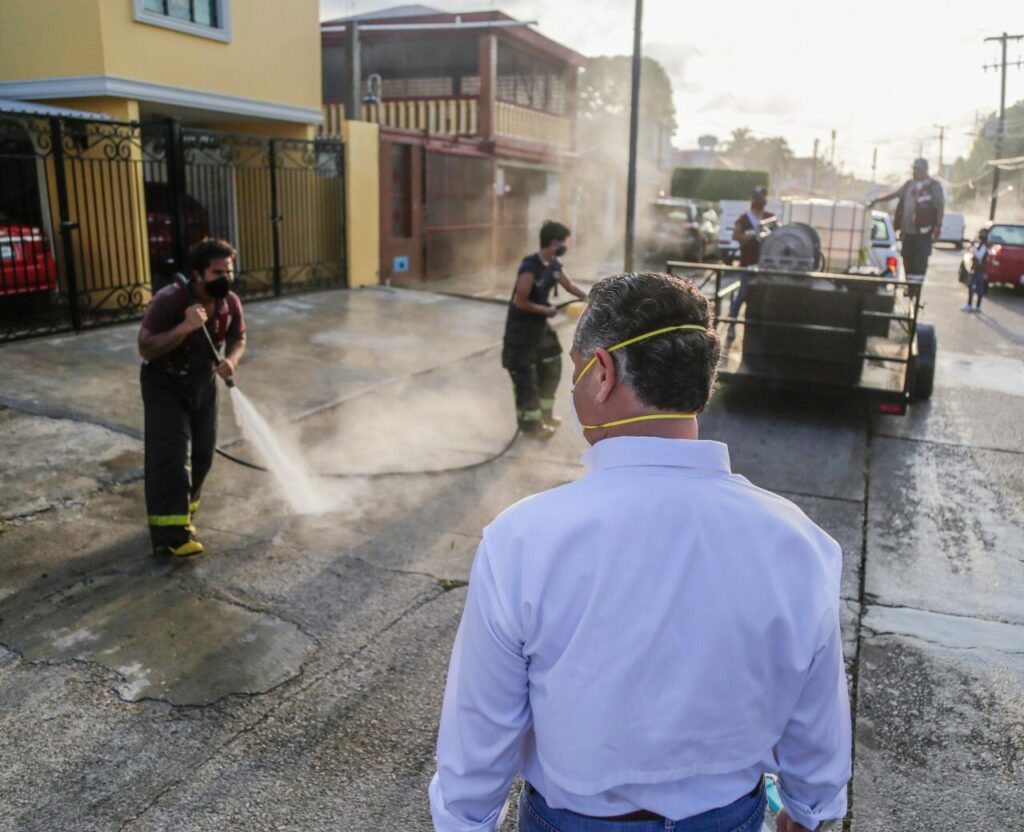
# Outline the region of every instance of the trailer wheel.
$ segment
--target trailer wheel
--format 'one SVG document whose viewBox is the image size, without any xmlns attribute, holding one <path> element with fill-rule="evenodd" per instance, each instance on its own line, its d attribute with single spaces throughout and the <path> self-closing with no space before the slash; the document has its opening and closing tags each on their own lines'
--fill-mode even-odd
<svg viewBox="0 0 1024 832">
<path fill-rule="evenodd" d="M 920 323 L 917 328 L 916 344 L 917 348 L 915 359 L 912 369 L 912 374 L 910 394 L 912 399 L 916 401 L 925 401 L 930 398 L 933 390 L 937 349 L 937 339 L 934 326 Z"/>
</svg>

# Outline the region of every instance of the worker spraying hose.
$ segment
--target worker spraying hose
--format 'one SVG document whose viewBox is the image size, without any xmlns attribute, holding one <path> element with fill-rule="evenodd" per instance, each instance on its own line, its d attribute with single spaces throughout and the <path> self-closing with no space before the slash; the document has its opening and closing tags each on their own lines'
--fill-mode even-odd
<svg viewBox="0 0 1024 832">
<path fill-rule="evenodd" d="M 181 276 L 153 296 L 140 327 L 138 345 L 143 362 L 140 377 L 144 408 L 145 450 L 145 493 L 149 528 L 154 554 L 185 558 L 203 553 L 194 522 L 200 503 L 203 482 L 212 464 L 217 439 L 217 375 L 233 386 L 235 371 L 245 351 L 245 326 L 241 302 L 232 290 L 235 250 L 224 240 L 207 239 L 191 247 L 189 254 L 190 280 Z"/>
<path fill-rule="evenodd" d="M 557 314 L 558 308 L 551 304 L 549 297 L 560 286 L 582 301 L 587 294 L 569 278 L 559 259 L 566 254 L 570 229 L 561 223 L 548 220 L 541 226 L 539 249 L 522 260 L 508 306 L 502 354 L 502 365 L 509 373 L 513 386 L 518 427 L 526 436 L 544 440 L 551 438 L 561 421 L 554 414 L 555 395 L 561 376 L 561 346 L 548 321 Z"/>
</svg>

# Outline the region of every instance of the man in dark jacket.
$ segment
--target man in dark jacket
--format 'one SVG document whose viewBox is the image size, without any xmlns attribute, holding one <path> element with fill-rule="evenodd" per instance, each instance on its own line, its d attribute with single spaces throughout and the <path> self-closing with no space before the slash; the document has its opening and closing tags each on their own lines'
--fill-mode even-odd
<svg viewBox="0 0 1024 832">
<path fill-rule="evenodd" d="M 216 444 L 217 412 L 216 376 L 231 379 L 245 349 L 245 326 L 240 299 L 230 288 L 233 277 L 234 248 L 223 240 L 205 239 L 190 249 L 191 281 L 167 285 L 152 298 L 140 328 L 138 343 L 143 362 L 141 373 L 145 434 L 145 494 L 149 526 L 154 553 L 188 558 L 203 552 L 192 519 L 199 506 L 202 483 L 212 464 Z M 207 335 L 219 349 L 227 345 L 222 359 L 213 355 Z"/>
<path fill-rule="evenodd" d="M 940 236 L 944 212 L 944 196 L 940 183 L 928 176 L 928 162 L 920 157 L 913 162 L 913 177 L 897 190 L 891 193 L 877 198 L 869 204 L 869 208 L 895 198 L 899 200 L 894 220 L 894 228 L 901 234 L 904 269 L 908 280 L 924 280 L 933 241 Z"/>
</svg>

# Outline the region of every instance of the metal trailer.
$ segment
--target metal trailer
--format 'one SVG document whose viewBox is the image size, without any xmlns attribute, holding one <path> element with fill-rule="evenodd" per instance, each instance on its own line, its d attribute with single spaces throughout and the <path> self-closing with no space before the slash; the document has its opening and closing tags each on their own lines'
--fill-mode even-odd
<svg viewBox="0 0 1024 832">
<path fill-rule="evenodd" d="M 904 415 L 909 402 L 927 400 L 932 393 L 937 345 L 934 326 L 919 323 L 922 283 L 905 279 L 811 271 L 796 271 L 671 261 L 667 265 L 668 273 L 693 278 L 712 303 L 723 348 L 718 377 L 733 383 L 749 383 L 777 389 L 853 393 L 881 413 Z M 745 306 L 735 318 L 725 313 L 742 275 L 750 275 Z M 726 336 L 731 327 L 736 337 Z"/>
</svg>

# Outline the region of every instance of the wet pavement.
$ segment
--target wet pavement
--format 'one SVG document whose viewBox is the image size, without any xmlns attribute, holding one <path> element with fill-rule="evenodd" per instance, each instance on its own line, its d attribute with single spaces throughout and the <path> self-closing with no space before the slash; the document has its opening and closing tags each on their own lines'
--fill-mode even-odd
<svg viewBox="0 0 1024 832">
<path fill-rule="evenodd" d="M 319 471 L 337 475 L 318 481 L 333 510 L 317 516 L 295 514 L 266 475 L 217 458 L 197 521 L 208 556 L 175 565 L 149 557 L 141 485 L 141 421 L 134 325 L 5 346 L 0 418 L 0 760 L 0 828 L 16 830 L 430 829 L 426 791 L 446 667 L 480 530 L 496 513 L 525 495 L 579 477 L 582 440 L 565 428 L 546 446 L 520 439 L 502 454 L 514 432 L 510 386 L 499 362 L 502 305 L 384 288 L 322 294 L 249 305 L 250 349 L 239 375 L 240 387 Z M 870 417 L 852 403 L 721 388 L 701 423 L 702 436 L 729 442 L 735 470 L 795 501 L 844 546 L 844 642 L 856 713 L 851 829 L 1011 829 L 1021 818 L 1024 739 L 1024 429 L 1020 418 L 1024 357 L 1024 295 L 992 290 L 984 317 L 963 315 L 954 253 L 938 251 L 927 289 L 925 317 L 937 324 L 940 356 L 934 398 L 903 417 Z M 221 402 L 221 441 L 242 459 L 256 458 L 239 436 L 226 395 Z M 569 365 L 558 404 L 566 417 Z M 560 321 L 563 343 L 570 339 L 572 321 Z"/>
</svg>

